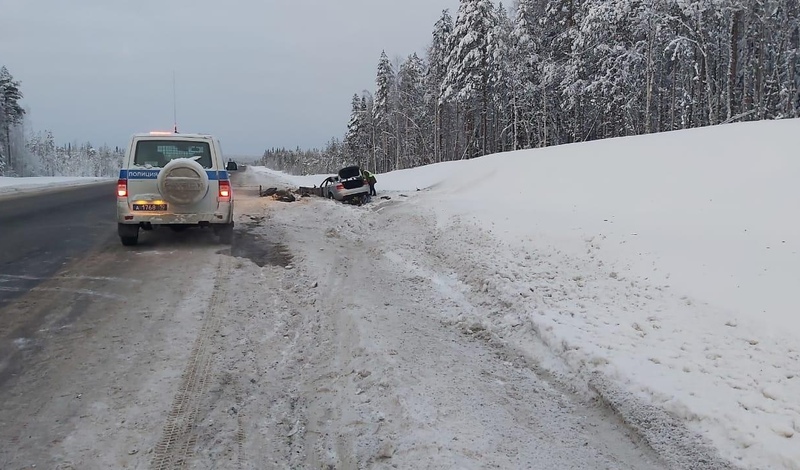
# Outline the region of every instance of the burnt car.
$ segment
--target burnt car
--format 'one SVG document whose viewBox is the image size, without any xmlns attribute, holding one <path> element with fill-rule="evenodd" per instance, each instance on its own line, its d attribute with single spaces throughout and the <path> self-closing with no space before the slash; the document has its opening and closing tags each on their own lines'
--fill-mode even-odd
<svg viewBox="0 0 800 470">
<path fill-rule="evenodd" d="M 360 204 L 366 202 L 369 197 L 369 187 L 368 183 L 362 176 L 361 169 L 357 166 L 349 166 L 339 170 L 337 175 L 326 178 L 321 184 L 322 196 L 344 202 Z"/>
</svg>

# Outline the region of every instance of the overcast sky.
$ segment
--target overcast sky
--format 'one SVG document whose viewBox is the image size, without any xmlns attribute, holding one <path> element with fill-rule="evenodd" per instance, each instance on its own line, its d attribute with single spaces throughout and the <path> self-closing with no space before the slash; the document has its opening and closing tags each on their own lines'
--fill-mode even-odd
<svg viewBox="0 0 800 470">
<path fill-rule="evenodd" d="M 220 137 L 225 152 L 258 155 L 267 147 L 320 147 L 332 137 L 342 137 L 349 117 L 352 94 L 365 89 L 373 92 L 377 62 L 383 48 L 392 60 L 416 52 L 422 54 L 430 42 L 433 26 L 445 7 L 456 16 L 459 0 L 79 0 L 0 0 L 0 61 L 22 85 L 29 129 L 53 131 L 59 144 L 73 140 L 124 146 L 132 133 L 172 127 L 172 76 L 176 76 L 179 130 L 186 132 L 208 132 Z"/>
</svg>

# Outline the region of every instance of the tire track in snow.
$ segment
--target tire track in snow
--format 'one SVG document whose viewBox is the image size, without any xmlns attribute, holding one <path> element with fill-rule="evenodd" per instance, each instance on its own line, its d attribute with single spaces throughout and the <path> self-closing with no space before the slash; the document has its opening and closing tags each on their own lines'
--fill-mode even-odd
<svg viewBox="0 0 800 470">
<path fill-rule="evenodd" d="M 239 469 L 245 469 L 246 457 L 244 448 L 244 444 L 246 437 L 244 422 L 245 419 L 244 412 L 243 391 L 241 386 L 237 381 L 234 386 L 234 391 L 235 405 L 237 409 L 237 426 L 236 439 L 238 455 L 237 461 Z"/>
<path fill-rule="evenodd" d="M 203 323 L 192 350 L 177 393 L 174 398 L 163 429 L 161 438 L 155 448 L 151 468 L 155 470 L 161 470 L 187 468 L 189 460 L 193 457 L 197 438 L 197 422 L 200 404 L 207 387 L 213 357 L 209 350 L 213 335 L 220 323 L 220 313 L 225 297 L 226 290 L 224 285 L 229 276 L 228 260 L 223 257 L 218 267 L 214 289 L 210 299 Z"/>
</svg>

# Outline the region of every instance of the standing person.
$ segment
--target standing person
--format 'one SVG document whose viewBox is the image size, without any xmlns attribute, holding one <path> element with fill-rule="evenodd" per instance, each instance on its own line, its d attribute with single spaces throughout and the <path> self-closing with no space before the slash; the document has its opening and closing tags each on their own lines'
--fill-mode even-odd
<svg viewBox="0 0 800 470">
<path fill-rule="evenodd" d="M 365 180 L 369 184 L 370 190 L 369 196 L 377 196 L 376 192 L 375 187 L 377 180 L 374 174 L 373 174 L 367 170 L 362 170 L 362 175 Z"/>
</svg>

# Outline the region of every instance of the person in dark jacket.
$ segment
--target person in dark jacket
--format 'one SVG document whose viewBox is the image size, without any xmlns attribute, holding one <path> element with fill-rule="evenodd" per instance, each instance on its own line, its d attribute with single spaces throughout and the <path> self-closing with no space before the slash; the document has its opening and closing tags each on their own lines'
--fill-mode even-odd
<svg viewBox="0 0 800 470">
<path fill-rule="evenodd" d="M 376 192 L 375 187 L 377 180 L 374 174 L 373 174 L 367 170 L 362 170 L 362 176 L 369 185 L 370 189 L 370 196 L 377 196 Z"/>
</svg>

